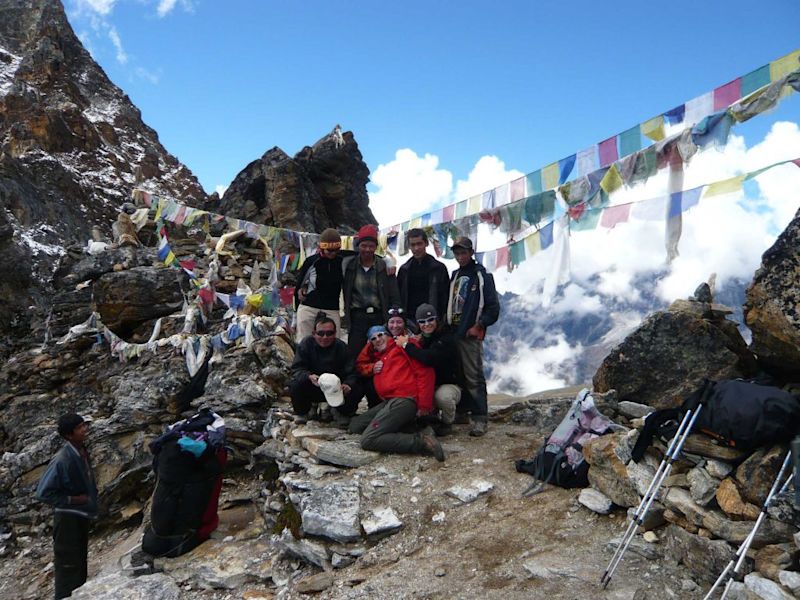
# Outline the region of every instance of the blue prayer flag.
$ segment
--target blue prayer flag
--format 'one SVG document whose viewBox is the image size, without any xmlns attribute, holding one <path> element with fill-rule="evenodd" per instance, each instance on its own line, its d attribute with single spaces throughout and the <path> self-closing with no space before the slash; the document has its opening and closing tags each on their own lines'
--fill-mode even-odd
<svg viewBox="0 0 800 600">
<path fill-rule="evenodd" d="M 540 238 L 540 244 L 542 251 L 553 244 L 553 223 L 552 221 L 544 227 L 539 230 Z"/>
<path fill-rule="evenodd" d="M 685 113 L 685 106 L 683 104 L 664 113 L 663 115 L 667 122 L 672 125 L 682 123 L 684 119 Z"/>
<path fill-rule="evenodd" d="M 562 159 L 558 162 L 559 168 L 559 184 L 563 184 L 568 180 L 571 173 L 574 167 L 576 160 L 576 155 L 572 153 L 572 155 Z"/>
</svg>

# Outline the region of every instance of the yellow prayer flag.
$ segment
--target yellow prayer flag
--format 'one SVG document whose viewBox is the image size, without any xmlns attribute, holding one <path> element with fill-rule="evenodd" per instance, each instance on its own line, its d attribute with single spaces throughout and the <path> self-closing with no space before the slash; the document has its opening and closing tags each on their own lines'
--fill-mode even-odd
<svg viewBox="0 0 800 600">
<path fill-rule="evenodd" d="M 468 199 L 467 213 L 465 214 L 470 215 L 475 214 L 480 212 L 482 205 L 482 195 L 477 195 Z"/>
<path fill-rule="evenodd" d="M 538 253 L 541 249 L 541 237 L 539 231 L 535 231 L 530 235 L 525 237 L 524 241 L 526 250 L 526 257 L 531 257 Z"/>
<path fill-rule="evenodd" d="M 600 183 L 600 187 L 609 195 L 618 189 L 624 184 L 616 164 L 613 164 L 606 173 Z"/>
<path fill-rule="evenodd" d="M 782 77 L 796 70 L 800 69 L 800 50 L 795 50 L 795 51 L 770 63 L 770 76 L 771 82 L 775 82 Z"/>
<path fill-rule="evenodd" d="M 742 184 L 746 176 L 744 174 L 731 178 L 713 183 L 707 186 L 703 195 L 703 198 L 718 195 L 737 192 L 742 190 Z"/>
<path fill-rule="evenodd" d="M 541 172 L 542 174 L 542 186 L 543 190 L 549 190 L 559 186 L 559 168 L 558 161 L 542 168 Z"/>
<path fill-rule="evenodd" d="M 641 124 L 641 130 L 644 135 L 655 142 L 665 139 L 664 120 L 663 114 L 658 116 L 648 120 Z"/>
<path fill-rule="evenodd" d="M 255 308 L 261 308 L 263 301 L 263 294 L 259 293 L 260 294 L 251 294 L 246 297 L 246 303 Z"/>
<path fill-rule="evenodd" d="M 170 250 L 167 256 L 164 261 L 164 265 L 170 266 L 177 260 L 176 257 L 172 251 Z"/>
<path fill-rule="evenodd" d="M 353 236 L 341 236 L 341 250 L 354 250 L 353 241 L 354 240 Z"/>
<path fill-rule="evenodd" d="M 421 217 L 415 217 L 410 220 L 410 227 L 411 229 L 416 228 L 420 228 L 422 224 Z"/>
<path fill-rule="evenodd" d="M 158 198 L 158 201 L 156 213 L 154 217 L 154 221 L 158 221 L 161 217 L 164 205 L 164 202 L 162 198 Z"/>
</svg>

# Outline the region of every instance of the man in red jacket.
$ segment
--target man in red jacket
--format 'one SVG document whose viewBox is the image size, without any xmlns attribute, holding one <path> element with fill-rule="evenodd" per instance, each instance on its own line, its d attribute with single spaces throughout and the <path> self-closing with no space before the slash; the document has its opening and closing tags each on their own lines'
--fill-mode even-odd
<svg viewBox="0 0 800 600">
<path fill-rule="evenodd" d="M 374 326 L 368 330 L 369 351 L 367 347 L 363 350 L 377 360 L 372 365 L 375 389 L 384 402 L 351 419 L 349 433 L 362 433 L 361 444 L 363 449 L 388 453 L 431 454 L 439 461 L 444 461 L 444 451 L 435 436 L 427 432 L 405 433 L 400 431 L 414 423 L 415 417 L 431 413 L 433 406 L 433 400 L 430 388 L 435 376 L 432 369 L 412 360 L 391 337 L 383 326 Z M 358 368 L 365 366 L 363 359 Z"/>
</svg>

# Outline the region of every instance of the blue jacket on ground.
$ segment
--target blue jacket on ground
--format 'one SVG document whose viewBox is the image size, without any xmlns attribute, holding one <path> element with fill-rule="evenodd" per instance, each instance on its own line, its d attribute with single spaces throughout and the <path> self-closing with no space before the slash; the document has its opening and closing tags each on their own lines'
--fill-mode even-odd
<svg viewBox="0 0 800 600">
<path fill-rule="evenodd" d="M 73 514 L 87 518 L 94 518 L 97 514 L 98 507 L 96 486 L 92 470 L 75 447 L 68 441 L 53 457 L 39 483 L 36 490 L 36 497 L 39 501 L 52 505 L 57 512 Z M 87 495 L 89 499 L 87 503 L 77 505 L 69 503 L 69 496 Z"/>
</svg>

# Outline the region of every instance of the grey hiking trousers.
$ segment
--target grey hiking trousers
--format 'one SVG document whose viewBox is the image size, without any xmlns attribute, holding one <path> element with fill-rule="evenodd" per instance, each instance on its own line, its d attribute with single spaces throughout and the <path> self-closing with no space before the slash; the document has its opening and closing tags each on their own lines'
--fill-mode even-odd
<svg viewBox="0 0 800 600">
<path fill-rule="evenodd" d="M 366 450 L 388 453 L 413 454 L 422 452 L 423 448 L 418 434 L 401 432 L 401 430 L 413 424 L 417 411 L 416 402 L 411 398 L 398 397 L 389 399 L 363 413 L 352 418 L 348 429 L 349 433 L 361 433 L 361 447 Z"/>
</svg>

